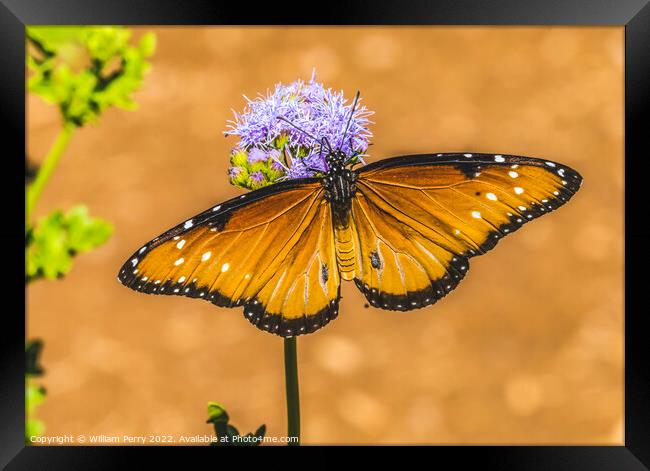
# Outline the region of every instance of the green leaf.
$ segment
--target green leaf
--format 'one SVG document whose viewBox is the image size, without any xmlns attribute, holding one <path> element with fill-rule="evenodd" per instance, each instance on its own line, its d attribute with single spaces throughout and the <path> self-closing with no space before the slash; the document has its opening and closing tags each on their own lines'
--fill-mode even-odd
<svg viewBox="0 0 650 471">
<path fill-rule="evenodd" d="M 261 444 L 261 440 L 236 440 L 235 437 L 241 437 L 239 430 L 229 422 L 229 416 L 224 407 L 215 402 L 208 402 L 208 418 L 207 423 L 212 423 L 218 440 L 211 443 L 211 446 L 240 445 L 246 446 L 251 445 L 256 446 Z M 263 423 L 254 433 L 248 433 L 243 438 L 261 437 L 263 438 L 266 432 L 266 427 Z M 222 441 L 225 437 L 226 441 Z"/>
<path fill-rule="evenodd" d="M 89 217 L 87 208 L 84 206 L 76 206 L 67 213 L 68 241 L 69 248 L 77 252 L 87 252 L 107 241 L 111 234 L 113 229 L 111 224 L 100 219 L 93 219 Z"/>
<path fill-rule="evenodd" d="M 45 431 L 45 427 L 43 422 L 33 417 L 35 409 L 44 402 L 46 393 L 44 387 L 31 384 L 27 384 L 25 390 L 25 412 L 26 416 L 25 429 L 25 443 L 30 444 L 30 437 L 42 435 Z"/>
<path fill-rule="evenodd" d="M 208 418 L 207 422 L 210 423 L 218 423 L 216 422 L 228 423 L 229 419 L 229 415 L 223 406 L 215 402 L 208 402 Z"/>
<path fill-rule="evenodd" d="M 155 51 L 156 39 L 153 33 L 145 33 L 136 45 L 130 44 L 131 31 L 122 27 L 92 26 L 59 27 L 31 26 L 26 29 L 30 45 L 26 62 L 31 74 L 28 80 L 28 89 L 45 100 L 58 106 L 65 121 L 80 126 L 93 122 L 109 107 L 114 106 L 129 110 L 137 109 L 131 94 L 141 86 L 145 73 L 151 68 L 147 60 Z"/>
<path fill-rule="evenodd" d="M 34 412 L 35 408 L 43 403 L 45 399 L 46 391 L 42 386 L 38 386 L 30 384 L 26 387 L 25 393 L 26 409 L 28 415 L 30 415 Z"/>
<path fill-rule="evenodd" d="M 103 220 L 90 218 L 86 206 L 75 206 L 65 214 L 61 211 L 55 211 L 39 220 L 35 227 L 31 230 L 26 253 L 26 272 L 28 280 L 40 277 L 55 279 L 68 273 L 72 266 L 72 259 L 76 254 L 89 251 L 103 244 L 110 236 L 113 229 L 111 224 Z"/>
<path fill-rule="evenodd" d="M 262 424 L 256 431 L 254 434 L 254 435 L 262 438 L 265 436 L 266 432 L 266 428 L 265 424 Z"/>
<path fill-rule="evenodd" d="M 35 339 L 26 342 L 25 348 L 26 356 L 26 375 L 31 376 L 41 376 L 44 372 L 44 371 L 40 363 L 40 359 L 43 347 L 43 341 L 39 339 Z"/>
<path fill-rule="evenodd" d="M 45 431 L 45 427 L 43 422 L 37 419 L 27 419 L 25 425 L 25 444 L 31 444 L 30 437 L 39 436 L 43 435 Z"/>
<path fill-rule="evenodd" d="M 139 48 L 140 52 L 143 57 L 147 57 L 151 56 L 155 52 L 156 44 L 156 37 L 154 33 L 149 32 L 142 36 L 139 44 Z"/>
</svg>

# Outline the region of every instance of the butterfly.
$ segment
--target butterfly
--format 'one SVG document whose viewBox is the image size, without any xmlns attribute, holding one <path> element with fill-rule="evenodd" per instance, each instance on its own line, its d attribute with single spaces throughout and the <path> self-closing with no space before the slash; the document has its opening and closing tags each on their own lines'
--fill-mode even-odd
<svg viewBox="0 0 650 471">
<path fill-rule="evenodd" d="M 528 222 L 565 204 L 579 190 L 583 178 L 574 170 L 560 163 L 522 156 L 474 153 L 454 153 L 409 155 L 385 159 L 354 169 L 350 158 L 338 149 L 327 154 L 328 171 L 322 176 L 279 182 L 220 203 L 181 223 L 142 246 L 122 265 L 117 278 L 127 287 L 143 293 L 202 298 L 220 307 L 243 307 L 244 317 L 260 329 L 286 338 L 313 332 L 338 317 L 341 281 L 354 281 L 372 306 L 389 310 L 407 311 L 431 305 L 455 289 L 469 269 L 469 258 L 489 252 L 501 239 Z"/>
</svg>

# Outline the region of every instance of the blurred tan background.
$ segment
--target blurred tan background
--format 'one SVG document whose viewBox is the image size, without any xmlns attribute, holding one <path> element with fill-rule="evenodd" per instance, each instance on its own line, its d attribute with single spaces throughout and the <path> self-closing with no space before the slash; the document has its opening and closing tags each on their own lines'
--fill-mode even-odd
<svg viewBox="0 0 650 471">
<path fill-rule="evenodd" d="M 298 339 L 303 443 L 574 444 L 622 444 L 623 430 L 623 28 L 465 27 L 261 28 L 136 28 L 136 35 L 152 29 L 159 39 L 152 70 L 135 98 L 141 107 L 134 113 L 114 109 L 75 135 L 37 208 L 37 215 L 81 202 L 116 226 L 114 236 L 101 249 L 79 256 L 70 275 L 59 282 L 36 281 L 28 290 L 28 335 L 45 339 L 43 362 L 48 396 L 36 415 L 46 423 L 46 434 L 171 435 L 213 433 L 205 422 L 207 401 L 222 402 L 240 431 L 247 432 L 266 422 L 269 436 L 286 435 L 282 340 L 252 327 L 240 312 L 185 298 L 143 295 L 122 287 L 115 278 L 119 267 L 133 250 L 180 221 L 242 191 L 227 184 L 228 153 L 237 140 L 221 135 L 233 110 L 244 108 L 243 94 L 252 97 L 279 82 L 309 77 L 314 66 L 319 80 L 351 97 L 359 89 L 366 105 L 375 111 L 370 161 L 402 153 L 465 151 L 523 154 L 557 160 L 580 171 L 586 182 L 569 205 L 526 226 L 485 256 L 473 259 L 468 278 L 449 296 L 434 306 L 405 314 L 364 308 L 364 299 L 351 282 L 345 285 L 340 317 L 324 329 Z M 60 129 L 57 111 L 31 95 L 28 99 L 28 154 L 38 163 Z"/>
</svg>

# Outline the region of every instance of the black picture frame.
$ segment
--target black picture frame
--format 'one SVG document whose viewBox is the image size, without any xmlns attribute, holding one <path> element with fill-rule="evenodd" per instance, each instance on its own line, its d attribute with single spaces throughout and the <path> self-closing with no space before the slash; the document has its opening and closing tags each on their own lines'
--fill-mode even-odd
<svg viewBox="0 0 650 471">
<path fill-rule="evenodd" d="M 521 0 L 367 1 L 331 1 L 313 9 L 303 4 L 284 2 L 281 10 L 276 3 L 257 4 L 200 0 L 0 0 L 0 117 L 4 149 L 9 149 L 2 163 L 9 168 L 2 191 L 6 193 L 4 209 L 16 214 L 6 215 L 0 237 L 6 256 L 16 256 L 16 264 L 24 264 L 20 245 L 24 239 L 24 232 L 19 222 L 24 207 L 14 202 L 23 170 L 17 157 L 25 148 L 25 24 L 216 25 L 224 24 L 461 25 L 616 25 L 625 27 L 625 440 L 624 446 L 506 446 L 456 447 L 439 446 L 426 450 L 435 454 L 437 464 L 443 459 L 453 460 L 455 468 L 479 461 L 481 469 L 518 470 L 641 470 L 650 467 L 650 370 L 644 361 L 646 348 L 643 320 L 649 310 L 644 286 L 650 236 L 643 216 L 649 216 L 645 182 L 650 158 L 643 153 L 650 111 L 650 0 Z M 13 308 L 3 310 L 3 338 L 0 344 L 2 370 L 0 464 L 8 469 L 113 469 L 118 466 L 131 469 L 138 461 L 168 454 L 165 448 L 79 447 L 25 447 L 24 442 L 24 351 L 25 321 Z M 20 272 L 4 264 L 8 276 L 3 278 L 3 291 L 12 297 L 22 289 L 23 280 L 12 274 Z M 193 454 L 208 449 L 206 459 L 214 459 L 215 450 L 208 447 L 193 447 Z"/>
</svg>

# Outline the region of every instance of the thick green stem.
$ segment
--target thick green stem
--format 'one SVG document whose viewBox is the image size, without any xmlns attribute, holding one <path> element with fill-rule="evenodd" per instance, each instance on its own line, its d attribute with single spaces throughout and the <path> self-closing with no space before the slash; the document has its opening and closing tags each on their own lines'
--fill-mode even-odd
<svg viewBox="0 0 650 471">
<path fill-rule="evenodd" d="M 288 431 L 288 437 L 297 437 L 297 441 L 288 443 L 290 445 L 299 445 L 300 439 L 300 416 L 299 393 L 296 340 L 296 337 L 284 338 L 285 381 L 286 385 L 287 413 Z"/>
<path fill-rule="evenodd" d="M 59 160 L 63 152 L 67 146 L 75 128 L 73 124 L 66 123 L 54 142 L 40 167 L 34 180 L 27 190 L 26 201 L 26 223 L 28 224 L 30 220 L 35 206 L 44 188 Z"/>
</svg>

